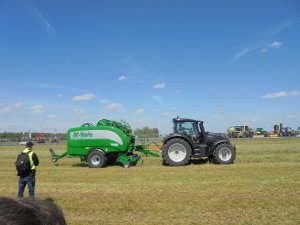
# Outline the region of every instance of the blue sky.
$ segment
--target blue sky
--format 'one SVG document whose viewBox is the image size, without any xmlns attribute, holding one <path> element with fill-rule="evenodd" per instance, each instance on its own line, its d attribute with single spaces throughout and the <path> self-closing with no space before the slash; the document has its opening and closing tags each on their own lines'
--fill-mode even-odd
<svg viewBox="0 0 300 225">
<path fill-rule="evenodd" d="M 7 131 L 23 132 L 29 130 L 39 132 L 66 132 L 68 128 L 78 126 L 86 122 L 95 124 L 101 119 L 125 120 L 131 124 L 133 128 L 140 128 L 145 126 L 158 128 L 161 133 L 169 133 L 172 128 L 171 120 L 178 115 L 205 121 L 206 130 L 224 132 L 229 126 L 243 124 L 272 130 L 274 124 L 282 123 L 296 129 L 300 124 L 300 2 L 296 0 L 254 1 L 128 0 L 68 0 L 1 0 L 0 5 L 0 132 Z"/>
</svg>

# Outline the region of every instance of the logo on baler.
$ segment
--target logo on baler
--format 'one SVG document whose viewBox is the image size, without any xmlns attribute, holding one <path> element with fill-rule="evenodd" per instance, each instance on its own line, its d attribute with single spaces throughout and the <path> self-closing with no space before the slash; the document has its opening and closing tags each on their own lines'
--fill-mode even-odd
<svg viewBox="0 0 300 225">
<path fill-rule="evenodd" d="M 73 134 L 73 136 L 71 134 L 71 140 L 72 138 L 73 137 L 73 139 L 82 139 L 86 138 L 93 137 L 93 133 L 88 132 L 84 132 L 83 131 L 79 132 L 72 132 Z"/>
<path fill-rule="evenodd" d="M 70 139 L 73 140 L 86 140 L 91 139 L 89 140 L 96 139 L 106 139 L 114 141 L 116 145 L 121 144 L 119 145 L 123 145 L 123 142 L 119 135 L 111 131 L 107 130 L 87 130 L 85 131 L 78 131 L 70 132 Z"/>
</svg>

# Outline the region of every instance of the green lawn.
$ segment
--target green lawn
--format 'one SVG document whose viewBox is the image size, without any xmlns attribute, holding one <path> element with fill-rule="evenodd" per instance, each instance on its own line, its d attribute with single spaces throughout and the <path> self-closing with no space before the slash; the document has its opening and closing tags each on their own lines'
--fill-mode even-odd
<svg viewBox="0 0 300 225">
<path fill-rule="evenodd" d="M 51 146 L 60 153 L 66 150 L 66 145 L 35 145 L 34 150 L 40 158 L 40 165 L 37 173 L 36 196 L 40 199 L 51 198 L 58 204 L 65 214 L 68 224 L 169 224 L 300 224 L 300 138 L 283 139 L 233 140 L 237 148 L 237 157 L 234 165 L 220 165 L 195 163 L 185 167 L 165 167 L 161 165 L 161 158 L 143 157 L 143 164 L 127 169 L 117 166 L 111 166 L 99 169 L 90 169 L 78 159 L 65 158 L 58 161 L 58 167 L 52 164 L 48 150 Z M 0 173 L 1 177 L 0 188 L 1 195 L 15 198 L 17 194 L 17 178 L 14 163 L 18 152 L 22 150 L 25 146 L 0 146 Z M 26 197 L 29 192 L 26 188 Z"/>
</svg>

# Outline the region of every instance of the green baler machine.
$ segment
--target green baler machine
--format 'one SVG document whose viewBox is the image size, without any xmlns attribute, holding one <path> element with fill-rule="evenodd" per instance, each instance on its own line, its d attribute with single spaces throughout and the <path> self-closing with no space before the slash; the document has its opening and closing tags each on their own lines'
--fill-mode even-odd
<svg viewBox="0 0 300 225">
<path fill-rule="evenodd" d="M 132 133 L 132 130 L 129 124 L 125 121 L 118 122 L 106 119 L 102 119 L 95 126 L 90 123 L 86 123 L 79 127 L 69 129 L 67 133 L 67 151 L 62 154 L 56 154 L 53 149 L 49 150 L 52 156 L 52 161 L 55 162 L 60 159 L 67 156 L 70 157 L 77 157 L 81 159 L 81 161 L 86 161 L 91 168 L 95 168 L 104 167 L 107 163 L 112 164 L 117 161 L 126 168 L 135 165 L 140 159 L 140 155 L 133 152 L 140 152 L 149 155 L 159 157 L 159 154 L 149 151 L 145 145 L 135 145 L 135 137 Z"/>
</svg>

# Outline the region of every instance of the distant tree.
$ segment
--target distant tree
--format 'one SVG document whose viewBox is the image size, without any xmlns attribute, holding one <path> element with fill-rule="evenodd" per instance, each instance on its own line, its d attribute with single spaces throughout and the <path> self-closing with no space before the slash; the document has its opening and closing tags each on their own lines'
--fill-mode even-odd
<svg viewBox="0 0 300 225">
<path fill-rule="evenodd" d="M 3 142 L 8 142 L 19 141 L 21 139 L 22 135 L 22 133 L 6 132 L 2 132 L 4 133 L 0 133 L 0 141 Z"/>
<path fill-rule="evenodd" d="M 139 140 L 144 141 L 149 141 L 149 138 L 158 138 L 159 136 L 159 130 L 157 128 L 153 128 L 145 127 L 141 129 L 138 129 L 140 128 L 134 130 L 134 135 L 138 137 Z"/>
</svg>

